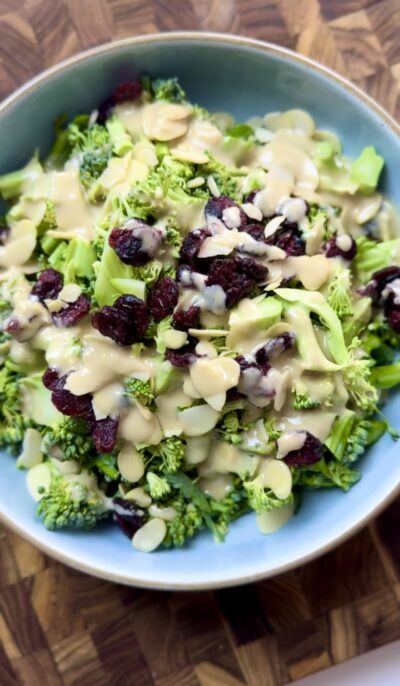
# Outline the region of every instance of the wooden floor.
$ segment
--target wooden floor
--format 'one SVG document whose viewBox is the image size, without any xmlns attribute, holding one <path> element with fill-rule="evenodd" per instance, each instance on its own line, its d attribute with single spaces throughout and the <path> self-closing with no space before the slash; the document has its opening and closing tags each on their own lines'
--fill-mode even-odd
<svg viewBox="0 0 400 686">
<path fill-rule="evenodd" d="M 278 686 L 400 638 L 400 504 L 398 500 L 366 530 L 331 553 L 295 571 L 257 585 L 209 593 L 186 594 L 147 592 L 112 585 L 75 572 L 47 558 L 15 535 L 0 528 L 0 686 Z M 4 96 L 42 69 L 82 49 L 113 39 L 151 31 L 182 29 L 200 29 L 233 32 L 279 43 L 315 58 L 345 74 L 379 100 L 394 116 L 400 116 L 400 0 L 0 0 L 0 96 Z"/>
</svg>

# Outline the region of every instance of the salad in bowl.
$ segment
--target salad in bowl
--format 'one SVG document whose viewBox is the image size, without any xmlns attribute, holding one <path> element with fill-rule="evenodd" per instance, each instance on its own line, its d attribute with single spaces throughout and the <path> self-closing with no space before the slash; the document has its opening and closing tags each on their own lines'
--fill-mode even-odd
<svg viewBox="0 0 400 686">
<path fill-rule="evenodd" d="M 96 110 L 56 124 L 55 142 L 46 160 L 35 154 L 25 168 L 0 176 L 0 191 L 7 205 L 0 229 L 1 366 L 0 373 L 0 443 L 17 455 L 16 467 L 26 470 L 27 489 L 37 503 L 36 514 L 48 529 L 89 528 L 107 518 L 121 528 L 138 551 L 181 546 L 206 527 L 219 542 L 227 535 L 229 523 L 253 509 L 261 534 L 276 531 L 298 510 L 304 489 L 351 488 L 361 477 L 356 463 L 365 450 L 388 430 L 396 437 L 381 411 L 385 391 L 400 382 L 400 364 L 394 360 L 400 341 L 400 241 L 395 210 L 376 188 L 385 161 L 372 146 L 365 147 L 353 161 L 343 155 L 339 139 L 329 131 L 319 130 L 308 112 L 293 109 L 237 122 L 226 112 L 213 113 L 189 102 L 176 78 L 123 82 Z"/>
</svg>

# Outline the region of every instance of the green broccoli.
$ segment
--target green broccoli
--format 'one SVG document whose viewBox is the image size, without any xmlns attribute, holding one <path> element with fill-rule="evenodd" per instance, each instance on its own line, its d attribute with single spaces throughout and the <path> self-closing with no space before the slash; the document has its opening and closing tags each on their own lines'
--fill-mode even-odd
<svg viewBox="0 0 400 686">
<path fill-rule="evenodd" d="M 145 381 L 137 378 L 131 377 L 125 381 L 124 386 L 124 395 L 127 397 L 132 398 L 136 400 L 143 405 L 147 406 L 152 404 L 154 400 L 154 394 L 152 390 L 151 383 L 150 381 Z"/>
<path fill-rule="evenodd" d="M 51 455 L 56 447 L 62 454 L 64 459 L 73 459 L 82 464 L 89 465 L 94 455 L 93 444 L 87 424 L 83 419 L 67 417 L 62 419 L 58 424 L 54 425 L 44 432 L 43 447 L 44 452 Z"/>
<path fill-rule="evenodd" d="M 320 461 L 306 468 L 293 468 L 292 471 L 293 482 L 294 486 L 300 486 L 311 489 L 328 488 L 338 487 L 347 492 L 360 478 L 360 473 L 346 463 L 334 460 L 328 461 L 321 459 Z"/>
<path fill-rule="evenodd" d="M 172 328 L 172 316 L 168 316 L 158 322 L 156 326 L 155 339 L 157 352 L 163 355 L 165 353 L 167 346 L 163 338 L 163 334 L 168 331 Z"/>
<path fill-rule="evenodd" d="M 122 122 L 117 116 L 114 115 L 106 121 L 106 126 L 115 154 L 121 157 L 133 149 L 133 143 Z"/>
<path fill-rule="evenodd" d="M 152 498 L 157 500 L 163 498 L 171 492 L 170 486 L 167 480 L 163 477 L 159 476 L 153 472 L 147 472 L 147 480 L 149 493 Z"/>
<path fill-rule="evenodd" d="M 256 476 L 253 480 L 244 482 L 243 485 L 247 495 L 250 507 L 258 513 L 270 511 L 276 508 L 280 508 L 293 503 L 293 494 L 290 494 L 286 499 L 279 499 L 270 489 L 266 487 L 261 476 Z"/>
<path fill-rule="evenodd" d="M 387 427 L 385 422 L 380 421 L 373 419 L 365 419 L 349 411 L 344 415 L 336 419 L 330 432 L 324 443 L 325 446 L 338 462 L 350 463 L 356 461 L 364 452 L 367 447 L 377 441 L 385 432 Z"/>
<path fill-rule="evenodd" d="M 399 253 L 400 249 L 400 238 L 379 242 L 369 239 L 364 236 L 361 236 L 356 239 L 357 247 L 357 253 L 354 262 L 355 269 L 358 276 L 363 283 L 368 282 L 375 272 L 391 265 L 393 261 L 393 255 Z"/>
<path fill-rule="evenodd" d="M 333 279 L 330 284 L 328 290 L 327 301 L 339 318 L 347 317 L 353 314 L 353 307 L 351 295 L 351 273 L 349 269 L 338 268 L 335 273 Z"/>
<path fill-rule="evenodd" d="M 45 526 L 50 530 L 73 527 L 88 529 L 94 527 L 96 523 L 108 515 L 110 510 L 107 500 L 103 492 L 99 490 L 95 476 L 84 470 L 79 474 L 62 474 L 55 465 L 55 461 L 50 461 L 51 481 L 49 489 L 44 492 L 37 507 L 37 515 L 42 519 Z"/>
<path fill-rule="evenodd" d="M 292 402 L 294 410 L 311 410 L 321 406 L 321 401 L 312 398 L 308 396 L 303 392 L 294 388 L 292 391 Z"/>
<path fill-rule="evenodd" d="M 151 89 L 156 100 L 163 100 L 174 103 L 180 103 L 186 100 L 186 94 L 180 85 L 177 78 L 172 78 L 168 79 L 156 79 L 151 82 Z"/>
<path fill-rule="evenodd" d="M 185 443 L 179 436 L 173 436 L 163 440 L 156 448 L 156 452 L 161 459 L 162 465 L 162 469 L 170 473 L 174 473 L 179 470 L 183 462 L 185 450 Z"/>
<path fill-rule="evenodd" d="M 379 393 L 375 387 L 371 382 L 371 367 L 373 364 L 373 360 L 365 354 L 361 347 L 361 340 L 355 337 L 348 348 L 350 359 L 341 371 L 344 382 L 351 398 L 359 409 L 370 414 L 372 414 L 376 409 L 379 397 Z"/>
<path fill-rule="evenodd" d="M 109 131 L 104 127 L 96 124 L 85 128 L 81 128 L 73 122 L 68 128 L 71 148 L 71 155 L 78 157 L 80 163 L 79 170 L 80 180 L 83 186 L 88 193 L 91 200 L 96 201 L 100 192 L 96 184 L 98 179 L 106 167 L 112 155 L 113 143 Z"/>
<path fill-rule="evenodd" d="M 0 176 L 0 195 L 6 200 L 15 198 L 23 193 L 27 184 L 32 183 L 33 180 L 41 175 L 43 171 L 42 166 L 36 156 L 30 160 L 26 166 L 21 169 L 1 175 Z"/>
<path fill-rule="evenodd" d="M 21 404 L 21 399 L 20 386 L 22 375 L 17 371 L 17 367 L 10 360 L 6 360 L 3 366 L 0 370 L 0 446 L 5 447 L 10 447 L 14 451 L 23 439 L 25 430 L 30 424 L 24 417 Z"/>
<path fill-rule="evenodd" d="M 162 545 L 167 548 L 172 547 L 181 547 L 200 530 L 205 526 L 203 514 L 191 503 L 184 500 L 175 499 L 171 501 L 170 506 L 174 508 L 177 513 L 173 520 L 167 522 L 167 532 Z"/>
</svg>

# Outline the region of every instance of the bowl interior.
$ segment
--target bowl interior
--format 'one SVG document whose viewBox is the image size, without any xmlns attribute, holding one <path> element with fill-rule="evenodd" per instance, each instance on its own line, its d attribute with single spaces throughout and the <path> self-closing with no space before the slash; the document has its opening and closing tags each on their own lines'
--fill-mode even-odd
<svg viewBox="0 0 400 686">
<path fill-rule="evenodd" d="M 317 121 L 319 128 L 328 128 L 338 133 L 346 153 L 356 156 L 365 145 L 373 144 L 386 159 L 382 189 L 400 206 L 400 187 L 397 181 L 400 144 L 398 135 L 385 118 L 344 84 L 310 65 L 277 49 L 266 49 L 239 39 L 197 35 L 177 37 L 171 34 L 108 46 L 102 51 L 94 51 L 34 82 L 15 99 L 11 98 L 0 111 L 0 129 L 2 144 L 0 172 L 22 165 L 37 146 L 43 154 L 49 148 L 55 119 L 61 112 L 70 117 L 79 112 L 89 111 L 112 91 L 117 82 L 145 73 L 161 77 L 177 75 L 192 100 L 212 110 L 228 110 L 239 120 L 279 109 L 302 108 L 308 110 Z M 35 507 L 26 490 L 24 474 L 15 469 L 14 459 L 4 453 L 0 453 L 0 513 L 22 533 L 54 555 L 73 565 L 99 575 L 126 583 L 164 588 L 189 588 L 225 585 L 243 582 L 275 573 L 314 555 L 338 541 L 393 495 L 400 481 L 400 463 L 396 446 L 387 435 L 361 460 L 362 479 L 347 495 L 337 491 L 308 493 L 299 514 L 281 531 L 271 536 L 263 537 L 257 531 L 253 516 L 249 515 L 234 523 L 224 545 L 216 545 L 209 534 L 202 534 L 188 547 L 181 550 L 156 552 L 149 555 L 138 554 L 115 526 L 104 525 L 91 532 L 47 532 L 34 516 Z M 394 426 L 399 425 L 400 398 L 392 396 L 387 406 L 387 414 Z"/>
</svg>

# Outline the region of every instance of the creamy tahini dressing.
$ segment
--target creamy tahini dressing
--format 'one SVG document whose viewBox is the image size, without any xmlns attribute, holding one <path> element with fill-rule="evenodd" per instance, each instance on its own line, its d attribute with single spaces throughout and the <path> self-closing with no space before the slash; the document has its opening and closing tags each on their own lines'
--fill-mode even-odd
<svg viewBox="0 0 400 686">
<path fill-rule="evenodd" d="M 54 204 L 57 223 L 58 227 L 63 231 L 72 232 L 72 235 L 79 235 L 89 240 L 95 237 L 93 226 L 95 222 L 94 210 L 93 205 L 90 206 L 84 199 L 81 185 L 77 173 L 64 171 L 62 172 L 53 172 L 51 176 L 52 180 L 50 197 Z"/>
</svg>

